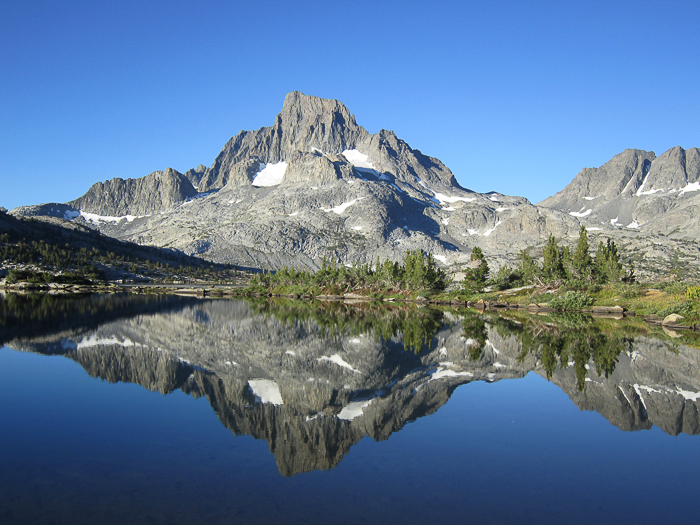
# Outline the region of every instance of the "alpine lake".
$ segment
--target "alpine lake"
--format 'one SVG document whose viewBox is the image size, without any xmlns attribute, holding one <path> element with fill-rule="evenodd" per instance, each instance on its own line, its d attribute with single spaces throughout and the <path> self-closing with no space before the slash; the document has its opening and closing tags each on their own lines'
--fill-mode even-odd
<svg viewBox="0 0 700 525">
<path fill-rule="evenodd" d="M 80 296 L 4 294 L 0 300 L 0 524 L 85 523 L 214 524 L 223 523 L 369 523 L 697 523 L 700 519 L 700 334 L 652 328 L 639 319 L 597 319 L 581 314 L 502 314 L 465 309 L 420 307 L 414 304 L 326 303 L 284 299 L 218 300 L 173 295 L 97 294 Z"/>
</svg>

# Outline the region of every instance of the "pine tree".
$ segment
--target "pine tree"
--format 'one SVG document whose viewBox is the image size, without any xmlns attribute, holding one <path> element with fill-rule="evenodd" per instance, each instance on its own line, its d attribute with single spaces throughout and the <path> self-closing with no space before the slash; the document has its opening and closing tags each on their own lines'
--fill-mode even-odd
<svg viewBox="0 0 700 525">
<path fill-rule="evenodd" d="M 591 280 L 593 273 L 593 261 L 589 253 L 589 247 L 590 249 L 586 228 L 582 225 L 580 230 L 580 234 L 575 253 L 573 256 L 573 266 L 580 279 Z"/>
<path fill-rule="evenodd" d="M 562 261 L 562 256 L 561 251 L 554 237 L 551 233 L 547 243 L 545 246 L 543 256 L 543 273 L 545 278 L 549 280 L 559 280 L 565 277 Z"/>
<path fill-rule="evenodd" d="M 481 290 L 485 285 L 487 281 L 489 273 L 489 269 L 488 264 L 482 251 L 480 248 L 475 246 L 472 251 L 470 258 L 474 267 L 470 267 L 465 270 L 465 276 L 463 282 L 463 287 L 465 291 L 472 292 Z"/>
</svg>

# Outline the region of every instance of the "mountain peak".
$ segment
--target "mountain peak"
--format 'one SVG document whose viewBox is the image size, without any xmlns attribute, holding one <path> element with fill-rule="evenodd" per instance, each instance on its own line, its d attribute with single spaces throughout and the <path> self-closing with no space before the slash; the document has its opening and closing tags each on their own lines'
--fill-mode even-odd
<svg viewBox="0 0 700 525">
<path fill-rule="evenodd" d="M 272 130 L 282 136 L 280 156 L 288 155 L 295 151 L 308 151 L 315 148 L 327 153 L 340 153 L 346 149 L 352 149 L 357 143 L 368 135 L 367 131 L 356 123 L 355 118 L 343 103 L 337 100 L 305 95 L 297 90 L 286 95 L 281 113 L 277 117 Z"/>
<path fill-rule="evenodd" d="M 306 95 L 299 91 L 292 91 L 285 96 L 282 110 L 282 114 L 292 114 L 296 113 L 315 114 L 321 115 L 322 114 L 337 112 L 349 114 L 347 107 L 341 102 L 335 99 L 326 99 L 310 95 Z"/>
</svg>

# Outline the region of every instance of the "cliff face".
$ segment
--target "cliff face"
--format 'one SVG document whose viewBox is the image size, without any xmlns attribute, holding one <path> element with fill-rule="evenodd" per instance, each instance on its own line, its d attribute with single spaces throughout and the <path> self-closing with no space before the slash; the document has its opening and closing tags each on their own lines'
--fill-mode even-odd
<svg viewBox="0 0 700 525">
<path fill-rule="evenodd" d="M 694 148 L 686 150 L 680 147 L 674 147 L 657 158 L 654 153 L 640 150 L 626 150 L 599 168 L 584 168 L 564 190 L 541 202 L 541 206 L 559 210 L 581 219 L 588 224 L 597 226 L 601 224 L 620 229 L 634 230 L 671 236 L 681 239 L 697 239 L 699 231 L 700 189 L 700 150 Z"/>
<path fill-rule="evenodd" d="M 85 195 L 67 204 L 75 209 L 102 216 L 120 217 L 125 216 L 140 216 L 169 211 L 181 205 L 182 202 L 195 196 L 197 192 L 189 179 L 184 175 L 168 167 L 165 171 L 156 171 L 142 178 L 125 180 L 118 178 L 94 184 Z"/>
<path fill-rule="evenodd" d="M 523 198 L 473 192 L 460 187 L 451 171 L 440 160 L 420 153 L 387 129 L 370 135 L 341 102 L 292 92 L 286 96 L 283 107 L 271 126 L 252 131 L 242 131 L 229 140 L 208 169 L 201 165 L 182 174 L 170 169 L 138 179 L 115 179 L 96 184 L 83 196 L 69 203 L 24 207 L 12 211 L 15 215 L 39 217 L 48 216 L 75 221 L 114 237 L 147 245 L 166 246 L 209 259 L 247 266 L 277 268 L 290 265 L 317 269 L 324 257 L 346 264 L 375 261 L 377 257 L 401 260 L 406 251 L 420 249 L 435 254 L 440 265 L 467 264 L 473 246 L 480 246 L 494 258 L 492 266 L 496 269 L 504 260 L 514 260 L 520 249 L 543 242 L 551 233 L 561 238 L 579 231 L 578 220 L 555 210 L 539 210 Z"/>
<path fill-rule="evenodd" d="M 456 386 L 473 381 L 493 381 L 523 377 L 530 371 L 547 376 L 540 351 L 524 352 L 522 327 L 493 318 L 436 312 L 421 353 L 407 351 L 398 309 L 348 313 L 343 329 L 314 320 L 315 315 L 297 315 L 292 311 L 234 301 L 186 301 L 178 309 L 167 303 L 160 313 L 148 312 L 120 319 L 107 319 L 96 328 L 66 328 L 58 334 L 19 338 L 8 343 L 11 348 L 54 355 L 59 353 L 81 364 L 90 375 L 110 381 L 133 382 L 163 394 L 178 389 L 197 397 L 206 396 L 223 424 L 233 432 L 267 440 L 282 475 L 335 467 L 354 444 L 366 436 L 382 441 L 414 419 L 433 413 L 448 401 Z M 552 381 L 562 388 L 581 409 L 597 411 L 622 430 L 637 430 L 658 426 L 668 433 L 699 434 L 698 412 L 700 395 L 700 359 L 697 350 L 679 345 L 672 352 L 667 343 L 640 336 L 621 349 L 617 363 L 607 379 L 597 374 L 595 363 L 565 363 L 552 374 Z M 394 328 L 392 337 L 379 337 L 379 328 L 358 332 L 354 327 L 384 316 Z M 415 318 L 419 312 L 405 314 Z"/>
<path fill-rule="evenodd" d="M 324 257 L 343 264 L 366 263 L 381 259 L 401 260 L 408 249 L 433 253 L 440 264 L 458 269 L 469 263 L 470 252 L 478 245 L 489 258 L 492 270 L 517 261 L 519 250 L 542 246 L 550 235 L 573 244 L 583 223 L 594 238 L 611 238 L 624 245 L 628 256 L 646 263 L 637 269 L 639 276 L 668 271 L 672 255 L 686 260 L 687 266 L 700 275 L 699 263 L 692 242 L 700 233 L 700 151 L 675 147 L 658 157 L 652 152 L 628 149 L 599 168 L 584 168 L 565 189 L 534 207 L 526 198 L 495 193 L 480 194 L 461 187 L 450 169 L 439 160 L 412 148 L 392 131 L 366 132 L 342 102 L 289 92 L 273 124 L 254 131 L 241 131 L 229 140 L 208 168 L 202 165 L 183 174 L 171 169 L 134 179 L 116 179 L 95 184 L 85 195 L 66 204 L 48 204 L 12 209 L 13 215 L 61 218 L 99 229 L 103 234 L 145 245 L 167 247 L 217 262 L 276 269 L 287 265 L 318 270 Z"/>
</svg>

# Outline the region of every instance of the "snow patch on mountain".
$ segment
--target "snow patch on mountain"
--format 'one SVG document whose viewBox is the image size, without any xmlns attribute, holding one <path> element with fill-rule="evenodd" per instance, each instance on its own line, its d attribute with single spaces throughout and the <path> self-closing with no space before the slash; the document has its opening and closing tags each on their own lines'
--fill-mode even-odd
<svg viewBox="0 0 700 525">
<path fill-rule="evenodd" d="M 578 218 L 585 217 L 591 214 L 594 211 L 591 209 L 589 209 L 584 212 L 585 207 L 584 207 L 578 212 L 569 212 L 569 215 L 571 215 Z"/>
<path fill-rule="evenodd" d="M 363 197 L 361 197 L 344 203 L 332 208 L 326 208 L 320 207 L 325 212 L 333 212 L 337 214 L 341 214 L 350 206 L 363 199 Z"/>
<path fill-rule="evenodd" d="M 683 195 L 685 193 L 691 192 L 700 191 L 700 181 L 695 181 L 697 182 L 690 183 L 684 187 L 680 190 L 679 196 Z"/>
<path fill-rule="evenodd" d="M 281 161 L 274 164 L 266 164 L 260 163 L 260 170 L 252 181 L 252 186 L 265 187 L 275 186 L 281 184 L 288 165 L 288 162 Z"/>
<path fill-rule="evenodd" d="M 345 157 L 351 164 L 357 168 L 363 168 L 375 171 L 377 171 L 375 167 L 372 163 L 368 162 L 368 155 L 362 153 L 355 149 L 350 150 L 344 150 L 342 153 Z"/>
<path fill-rule="evenodd" d="M 434 197 L 438 200 L 440 204 L 444 205 L 448 203 L 454 203 L 459 201 L 468 202 L 472 202 L 476 200 L 476 198 L 471 198 L 451 196 L 436 192 L 433 191 Z"/>
</svg>

